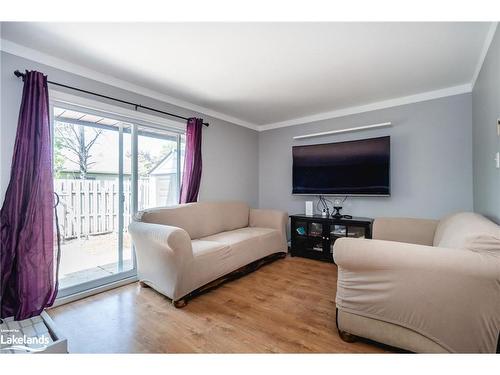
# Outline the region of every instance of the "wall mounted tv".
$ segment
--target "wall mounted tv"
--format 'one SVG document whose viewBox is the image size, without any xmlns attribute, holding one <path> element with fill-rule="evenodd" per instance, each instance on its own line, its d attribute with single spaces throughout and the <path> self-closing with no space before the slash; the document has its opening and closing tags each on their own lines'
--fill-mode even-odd
<svg viewBox="0 0 500 375">
<path fill-rule="evenodd" d="M 390 136 L 334 143 L 299 146 L 292 147 L 293 161 L 293 194 L 318 195 L 372 196 L 390 196 Z"/>
</svg>

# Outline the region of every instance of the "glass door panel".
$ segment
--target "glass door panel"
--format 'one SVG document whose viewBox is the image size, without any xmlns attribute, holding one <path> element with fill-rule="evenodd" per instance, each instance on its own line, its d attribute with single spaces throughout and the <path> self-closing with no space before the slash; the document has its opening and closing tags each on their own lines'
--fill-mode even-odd
<svg viewBox="0 0 500 375">
<path fill-rule="evenodd" d="M 134 270 L 131 247 L 124 240 L 124 232 L 130 216 L 126 202 L 130 200 L 130 192 L 126 185 L 130 178 L 130 163 L 123 156 L 130 147 L 131 140 L 130 135 L 124 136 L 124 132 L 129 131 L 130 125 L 113 119 L 82 112 L 55 107 L 53 127 L 54 137 L 54 181 L 55 191 L 61 199 L 57 209 L 61 239 L 61 258 L 59 270 L 59 297 L 73 293 L 108 282 L 112 278 L 119 279 L 124 271 Z"/>
<path fill-rule="evenodd" d="M 318 237 L 322 238 L 323 236 L 323 225 L 322 223 L 318 223 L 313 222 L 309 223 L 309 236 L 314 237 Z"/>
<path fill-rule="evenodd" d="M 307 236 L 307 222 L 299 221 L 297 221 L 295 227 L 296 234 L 299 236 Z"/>
<path fill-rule="evenodd" d="M 179 135 L 159 130 L 145 129 L 139 128 L 137 148 L 138 150 L 138 210 L 156 207 L 175 205 L 179 203 L 180 176 L 179 171 L 182 163 L 183 155 L 183 145 Z"/>
<path fill-rule="evenodd" d="M 365 238 L 365 227 L 349 226 L 347 230 L 347 236 L 353 238 Z"/>
<path fill-rule="evenodd" d="M 335 225 L 330 225 L 330 237 L 329 235 L 330 241 L 330 253 L 333 254 L 334 243 L 336 239 L 342 237 L 346 237 L 347 235 L 347 227 L 344 225 L 333 224 Z"/>
<path fill-rule="evenodd" d="M 330 237 L 345 237 L 347 232 L 347 229 L 345 225 L 331 225 L 330 228 Z"/>
<path fill-rule="evenodd" d="M 309 241 L 309 245 L 308 249 L 316 252 L 321 253 L 324 251 L 323 242 L 323 238 L 321 237 L 310 237 L 308 243 Z"/>
</svg>

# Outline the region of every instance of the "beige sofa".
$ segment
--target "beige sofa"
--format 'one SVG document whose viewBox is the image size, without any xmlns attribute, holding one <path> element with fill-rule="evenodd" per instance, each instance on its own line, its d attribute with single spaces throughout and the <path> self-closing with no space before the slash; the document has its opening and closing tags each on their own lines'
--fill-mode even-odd
<svg viewBox="0 0 500 375">
<path fill-rule="evenodd" d="M 338 266 L 337 307 L 337 324 L 341 337 L 347 341 L 362 337 L 414 352 L 425 352 L 496 353 L 500 348 L 500 226 L 477 214 L 471 213 L 458 213 L 440 220 L 402 219 L 381 218 L 374 221 L 373 240 L 355 239 L 340 239 L 334 245 L 334 257 Z"/>
<path fill-rule="evenodd" d="M 279 256 L 283 256 L 287 253 L 286 226 L 289 217 L 286 212 L 262 209 L 250 209 L 247 204 L 240 202 L 217 202 L 213 203 L 196 203 L 146 210 L 138 213 L 128 228 L 136 249 L 138 277 L 142 283 L 151 287 L 170 298 L 177 307 L 183 307 L 189 298 L 213 285 L 235 271 L 244 272 L 242 268 L 250 264 L 256 266 L 264 262 L 258 260 L 272 260 Z"/>
</svg>

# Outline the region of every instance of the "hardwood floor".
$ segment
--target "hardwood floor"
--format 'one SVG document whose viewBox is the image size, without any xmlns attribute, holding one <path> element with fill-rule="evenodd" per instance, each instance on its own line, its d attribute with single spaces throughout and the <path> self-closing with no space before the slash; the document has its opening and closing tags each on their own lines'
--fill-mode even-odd
<svg viewBox="0 0 500 375">
<path fill-rule="evenodd" d="M 49 310 L 58 327 L 67 337 L 70 353 L 257 353 L 268 352 L 291 353 L 355 353 L 384 352 L 385 348 L 365 342 L 345 343 L 338 335 L 335 324 L 335 302 L 337 269 L 335 265 L 301 258 L 287 257 L 265 266 L 253 273 L 223 285 L 217 289 L 191 300 L 185 308 L 176 310 L 170 301 L 152 289 L 140 287 L 138 282 Z"/>
</svg>

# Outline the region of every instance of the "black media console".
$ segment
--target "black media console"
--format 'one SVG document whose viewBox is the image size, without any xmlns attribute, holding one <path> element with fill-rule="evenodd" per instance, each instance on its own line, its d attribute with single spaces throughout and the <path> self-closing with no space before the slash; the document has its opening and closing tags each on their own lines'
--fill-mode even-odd
<svg viewBox="0 0 500 375">
<path fill-rule="evenodd" d="M 353 217 L 352 219 L 340 218 L 335 218 L 318 215 L 309 216 L 303 215 L 291 215 L 291 256 L 299 256 L 331 262 L 333 262 L 333 247 L 335 240 L 342 237 L 357 238 L 371 238 L 372 234 L 372 227 L 373 219 L 369 218 Z"/>
</svg>

